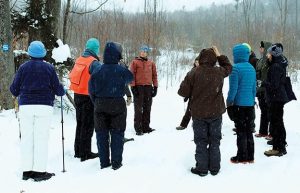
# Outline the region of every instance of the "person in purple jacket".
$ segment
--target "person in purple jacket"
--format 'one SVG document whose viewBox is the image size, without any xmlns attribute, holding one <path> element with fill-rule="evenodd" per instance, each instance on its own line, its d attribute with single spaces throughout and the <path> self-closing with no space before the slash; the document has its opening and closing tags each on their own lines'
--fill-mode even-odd
<svg viewBox="0 0 300 193">
<path fill-rule="evenodd" d="M 49 132 L 53 110 L 55 95 L 62 96 L 65 94 L 64 88 L 60 83 L 55 70 L 54 66 L 48 63 L 43 60 L 46 54 L 46 50 L 44 44 L 39 41 L 33 41 L 28 48 L 28 53 L 31 58 L 29 61 L 22 64 L 15 75 L 13 82 L 10 87 L 11 93 L 16 97 L 18 97 L 20 118 L 21 144 L 21 159 L 23 174 L 22 180 L 32 179 L 35 181 L 47 180 L 56 174 L 46 172 L 47 161 L 48 157 L 48 144 Z"/>
</svg>

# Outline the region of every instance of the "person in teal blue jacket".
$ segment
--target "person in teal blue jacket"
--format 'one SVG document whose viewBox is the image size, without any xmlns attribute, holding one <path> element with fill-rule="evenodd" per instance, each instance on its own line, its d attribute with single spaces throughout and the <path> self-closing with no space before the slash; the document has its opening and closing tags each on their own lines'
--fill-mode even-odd
<svg viewBox="0 0 300 193">
<path fill-rule="evenodd" d="M 256 73 L 254 67 L 249 63 L 250 49 L 246 45 L 242 44 L 237 44 L 233 49 L 233 53 L 234 63 L 232 72 L 229 78 L 229 89 L 227 101 L 227 106 L 232 106 L 234 112 L 234 116 L 233 120 L 237 131 L 237 155 L 231 158 L 232 163 L 254 163 L 254 143 L 252 131 L 255 126 L 254 122 L 255 118 L 255 110 L 254 110 L 256 91 Z"/>
</svg>

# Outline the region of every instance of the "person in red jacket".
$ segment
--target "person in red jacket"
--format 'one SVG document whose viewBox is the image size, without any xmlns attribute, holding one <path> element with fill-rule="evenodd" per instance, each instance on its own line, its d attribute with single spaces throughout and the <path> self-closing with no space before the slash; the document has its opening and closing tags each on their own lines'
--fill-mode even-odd
<svg viewBox="0 0 300 193">
<path fill-rule="evenodd" d="M 74 99 L 76 111 L 76 120 L 77 122 L 75 140 L 74 145 L 74 149 L 75 153 L 74 157 L 79 158 L 83 161 L 94 158 L 98 157 L 98 154 L 91 151 L 91 139 L 93 135 L 94 129 L 94 106 L 90 98 L 88 91 L 88 82 L 90 78 L 90 71 L 98 65 L 100 65 L 98 56 L 99 52 L 100 44 L 96 38 L 92 38 L 87 41 L 85 50 L 82 56 L 77 59 L 73 68 L 69 75 L 71 84 L 69 89 L 74 91 Z"/>
<path fill-rule="evenodd" d="M 158 83 L 156 66 L 154 62 L 148 59 L 148 54 L 150 50 L 148 46 L 144 45 L 140 49 L 140 55 L 133 60 L 130 65 L 130 71 L 134 74 L 134 79 L 131 84 L 131 88 L 134 98 L 134 127 L 137 135 L 142 135 L 145 133 L 149 133 L 155 130 L 150 127 L 150 118 L 152 102 L 152 98 L 156 96 L 157 92 Z"/>
</svg>

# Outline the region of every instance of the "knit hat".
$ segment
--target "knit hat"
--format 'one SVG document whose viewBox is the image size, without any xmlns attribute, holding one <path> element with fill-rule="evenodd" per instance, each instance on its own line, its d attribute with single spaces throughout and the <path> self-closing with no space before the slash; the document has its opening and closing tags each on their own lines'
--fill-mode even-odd
<svg viewBox="0 0 300 193">
<path fill-rule="evenodd" d="M 90 38 L 86 43 L 86 49 L 87 49 L 91 51 L 95 53 L 93 54 L 99 55 L 99 53 L 100 43 L 98 39 L 94 38 Z"/>
<path fill-rule="evenodd" d="M 44 44 L 40 41 L 34 41 L 32 42 L 31 42 L 28 48 L 28 52 L 29 56 L 33 57 L 34 58 L 43 58 L 45 57 L 47 52 L 46 51 Z"/>
<path fill-rule="evenodd" d="M 147 45 L 143 45 L 140 47 L 140 51 L 149 52 L 150 50 L 150 49 Z"/>
<path fill-rule="evenodd" d="M 249 50 L 250 53 L 252 49 L 251 47 L 248 43 L 244 43 L 241 45 L 245 45 Z"/>
<path fill-rule="evenodd" d="M 273 44 L 267 51 L 267 53 L 268 53 L 275 57 L 281 56 L 283 53 L 283 47 L 281 43 L 275 43 L 277 44 Z"/>
<path fill-rule="evenodd" d="M 260 47 L 263 48 L 265 47 L 264 42 L 262 40 L 260 43 Z"/>
</svg>

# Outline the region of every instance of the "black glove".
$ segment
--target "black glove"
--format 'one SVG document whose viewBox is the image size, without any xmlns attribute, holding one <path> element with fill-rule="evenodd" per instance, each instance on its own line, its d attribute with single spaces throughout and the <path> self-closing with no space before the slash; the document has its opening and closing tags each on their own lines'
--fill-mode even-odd
<svg viewBox="0 0 300 193">
<path fill-rule="evenodd" d="M 136 97 L 139 95 L 138 90 L 135 86 L 132 86 L 131 89 L 133 96 Z"/>
<path fill-rule="evenodd" d="M 152 89 L 152 97 L 155 97 L 157 94 L 157 87 L 155 85 Z"/>
<path fill-rule="evenodd" d="M 187 102 L 189 99 L 189 97 L 185 97 L 184 100 L 184 102 Z"/>
</svg>

